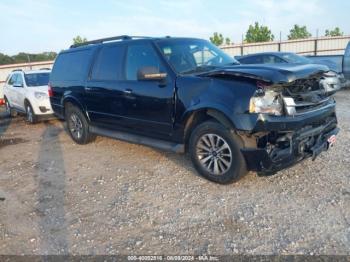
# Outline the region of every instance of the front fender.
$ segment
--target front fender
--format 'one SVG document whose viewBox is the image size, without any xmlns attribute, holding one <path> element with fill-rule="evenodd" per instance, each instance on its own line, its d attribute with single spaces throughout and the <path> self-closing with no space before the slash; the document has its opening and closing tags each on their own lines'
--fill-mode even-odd
<svg viewBox="0 0 350 262">
<path fill-rule="evenodd" d="M 226 79 L 216 78 L 187 76 L 189 77 L 180 77 L 177 81 L 178 102 L 177 107 L 179 113 L 177 118 L 181 124 L 185 123 L 193 112 L 201 110 L 212 110 L 215 112 L 219 112 L 219 115 L 223 115 L 234 129 L 241 130 L 249 130 L 252 125 L 253 120 L 249 117 L 247 118 L 249 107 L 249 102 L 251 98 L 256 90 L 255 82 L 239 79 Z"/>
</svg>

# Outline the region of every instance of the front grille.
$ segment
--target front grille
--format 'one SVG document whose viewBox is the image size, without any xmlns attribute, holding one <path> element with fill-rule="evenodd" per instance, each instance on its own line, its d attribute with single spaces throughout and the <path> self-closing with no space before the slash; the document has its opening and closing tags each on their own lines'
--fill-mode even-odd
<svg viewBox="0 0 350 262">
<path fill-rule="evenodd" d="M 283 97 L 293 98 L 295 105 L 292 105 L 296 108 L 294 114 L 303 114 L 323 107 L 327 105 L 330 99 L 330 98 L 327 94 L 324 89 L 320 84 L 320 78 L 314 78 L 308 79 L 300 79 L 295 81 L 284 88 L 283 93 Z"/>
</svg>

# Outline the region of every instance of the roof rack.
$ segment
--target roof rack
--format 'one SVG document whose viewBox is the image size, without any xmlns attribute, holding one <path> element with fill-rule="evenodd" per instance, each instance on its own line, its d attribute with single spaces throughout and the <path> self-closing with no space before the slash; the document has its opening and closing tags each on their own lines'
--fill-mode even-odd
<svg viewBox="0 0 350 262">
<path fill-rule="evenodd" d="M 136 36 L 120 35 L 122 36 L 118 36 L 105 38 L 94 40 L 88 41 L 83 43 L 75 44 L 71 45 L 70 48 L 74 48 L 82 46 L 94 44 L 98 44 L 106 42 L 121 40 L 141 39 L 143 39 L 141 38 L 148 39 L 153 37 L 141 36 Z"/>
<path fill-rule="evenodd" d="M 17 72 L 18 71 L 22 72 L 24 70 L 20 69 L 15 69 L 11 71 L 13 72 Z"/>
<path fill-rule="evenodd" d="M 51 68 L 41 68 L 38 70 L 51 70 Z"/>
</svg>

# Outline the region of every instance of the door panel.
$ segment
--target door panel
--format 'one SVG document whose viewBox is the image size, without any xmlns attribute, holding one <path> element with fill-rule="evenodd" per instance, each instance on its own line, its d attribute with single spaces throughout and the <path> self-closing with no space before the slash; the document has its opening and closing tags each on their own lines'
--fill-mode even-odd
<svg viewBox="0 0 350 262">
<path fill-rule="evenodd" d="M 121 92 L 121 102 L 120 104 L 122 108 L 119 112 L 115 111 L 115 113 L 121 113 L 124 125 L 136 131 L 150 135 L 169 137 L 172 131 L 172 114 L 174 105 L 173 104 L 173 88 L 171 87 L 175 84 L 170 81 L 165 85 L 160 85 L 160 83 L 156 81 L 127 81 L 120 83 L 120 88 L 124 89 L 122 94 Z"/>
<path fill-rule="evenodd" d="M 91 78 L 86 85 L 84 98 L 90 118 L 93 124 L 115 129 L 122 129 L 155 137 L 169 137 L 172 130 L 172 123 L 174 82 L 169 76 L 162 84 L 158 81 L 137 81 L 137 73 L 139 68 L 147 66 L 154 66 L 166 73 L 155 50 L 150 42 L 140 41 L 136 43 L 122 44 L 106 45 L 102 47 L 97 56 L 92 69 Z"/>
<path fill-rule="evenodd" d="M 122 116 L 126 108 L 123 104 L 122 98 L 123 94 L 121 90 L 120 85 L 118 81 L 89 81 L 85 89 L 85 93 L 84 98 L 88 113 L 93 124 L 102 126 L 110 128 L 122 127 L 125 125 L 122 120 Z"/>
<path fill-rule="evenodd" d="M 16 79 L 17 85 L 22 85 L 22 87 L 13 87 L 17 90 L 15 90 L 16 94 L 16 99 L 17 107 L 22 110 L 25 111 L 24 105 L 25 93 L 24 80 L 22 75 L 20 73 Z"/>
<path fill-rule="evenodd" d="M 12 74 L 12 75 L 7 84 L 6 90 L 6 94 L 7 98 L 8 99 L 11 106 L 16 106 L 15 97 L 15 91 L 13 85 L 15 83 L 17 76 L 17 74 Z"/>
<path fill-rule="evenodd" d="M 125 107 L 123 107 L 121 103 L 122 90 L 119 83 L 122 78 L 123 61 L 125 54 L 125 45 L 121 42 L 116 44 L 106 44 L 98 51 L 91 71 L 90 80 L 86 83 L 84 98 L 88 113 L 93 124 L 105 126 L 112 128 L 123 125 L 121 120 L 121 116 Z"/>
<path fill-rule="evenodd" d="M 123 106 L 126 107 L 122 115 L 126 124 L 135 131 L 144 133 L 148 135 L 170 137 L 172 130 L 173 100 L 175 85 L 168 73 L 166 78 L 162 83 L 157 80 L 138 80 L 138 73 L 141 68 L 149 67 L 156 68 L 161 73 L 167 73 L 165 68 L 158 54 L 150 42 L 142 42 L 140 43 L 133 43 L 128 46 L 125 61 L 125 75 L 126 81 L 122 82 L 120 87 L 123 89 Z"/>
</svg>

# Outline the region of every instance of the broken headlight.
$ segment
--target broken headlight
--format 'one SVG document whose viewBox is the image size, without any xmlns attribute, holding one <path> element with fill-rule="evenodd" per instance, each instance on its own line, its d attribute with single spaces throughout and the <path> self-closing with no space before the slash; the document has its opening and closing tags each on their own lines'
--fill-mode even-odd
<svg viewBox="0 0 350 262">
<path fill-rule="evenodd" d="M 249 111 L 251 113 L 262 113 L 274 115 L 278 116 L 282 115 L 283 111 L 282 101 L 281 100 L 280 95 L 279 93 L 272 90 L 266 90 L 258 89 L 255 94 L 250 100 Z"/>
</svg>

